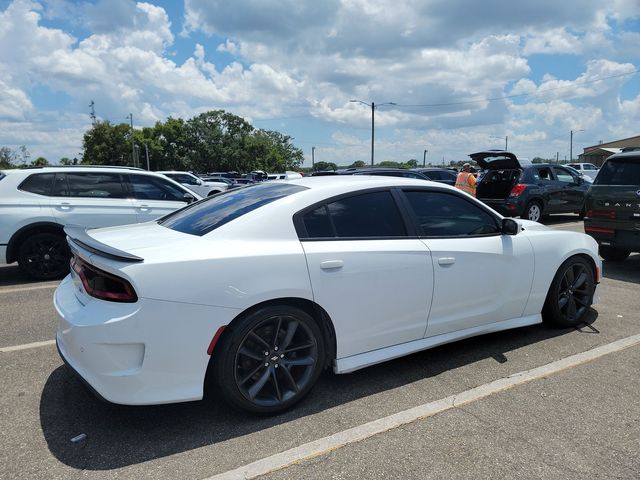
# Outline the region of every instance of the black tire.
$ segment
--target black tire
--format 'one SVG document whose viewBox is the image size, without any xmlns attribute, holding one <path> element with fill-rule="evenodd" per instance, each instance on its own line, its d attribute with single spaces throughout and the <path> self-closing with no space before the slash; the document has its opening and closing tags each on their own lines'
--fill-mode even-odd
<svg viewBox="0 0 640 480">
<path fill-rule="evenodd" d="M 578 218 L 579 220 L 583 220 L 586 215 L 586 211 L 584 206 L 578 213 Z"/>
<path fill-rule="evenodd" d="M 550 286 L 542 312 L 544 322 L 554 327 L 573 327 L 579 325 L 589 311 L 593 301 L 594 285 L 594 272 L 590 263 L 582 257 L 571 257 L 560 266 Z"/>
<path fill-rule="evenodd" d="M 32 234 L 25 239 L 19 247 L 17 260 L 22 271 L 32 279 L 45 280 L 62 278 L 69 272 L 70 268 L 69 262 L 71 254 L 64 235 L 48 232 Z"/>
<path fill-rule="evenodd" d="M 261 308 L 240 319 L 223 337 L 221 344 L 217 346 L 211 361 L 212 384 L 208 392 L 213 397 L 221 396 L 230 406 L 259 414 L 274 414 L 286 410 L 302 399 L 311 389 L 316 382 L 325 363 L 325 350 L 322 332 L 315 320 L 303 310 L 292 306 L 282 305 Z"/>
<path fill-rule="evenodd" d="M 543 208 L 541 203 L 537 201 L 532 201 L 527 204 L 521 218 L 538 222 L 542 221 L 543 215 Z"/>
<path fill-rule="evenodd" d="M 626 259 L 630 254 L 630 250 L 601 245 L 599 248 L 599 254 L 604 260 L 609 261 L 621 261 Z"/>
</svg>

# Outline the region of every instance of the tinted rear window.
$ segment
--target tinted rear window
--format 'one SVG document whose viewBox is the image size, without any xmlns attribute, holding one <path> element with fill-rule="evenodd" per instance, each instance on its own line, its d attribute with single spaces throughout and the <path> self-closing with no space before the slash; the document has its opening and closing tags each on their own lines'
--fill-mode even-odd
<svg viewBox="0 0 640 480">
<path fill-rule="evenodd" d="M 54 177 L 54 173 L 47 173 L 43 174 L 35 174 L 30 176 L 21 183 L 19 187 L 20 190 L 41 195 L 47 196 L 51 195 L 52 182 Z"/>
<path fill-rule="evenodd" d="M 261 184 L 232 191 L 202 200 L 167 216 L 160 220 L 159 224 L 165 227 L 188 234 L 201 236 L 237 218 L 276 200 L 307 189 L 305 187 L 288 184 Z"/>
<path fill-rule="evenodd" d="M 598 173 L 593 183 L 596 185 L 640 185 L 640 158 L 637 157 L 632 159 L 608 159 Z"/>
</svg>

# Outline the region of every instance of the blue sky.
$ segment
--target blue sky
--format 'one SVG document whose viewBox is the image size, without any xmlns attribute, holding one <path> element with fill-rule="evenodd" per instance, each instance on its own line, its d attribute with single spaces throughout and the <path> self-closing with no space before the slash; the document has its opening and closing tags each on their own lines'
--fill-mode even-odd
<svg viewBox="0 0 640 480">
<path fill-rule="evenodd" d="M 371 109 L 350 99 L 377 103 L 396 102 L 376 110 L 376 161 L 421 159 L 427 149 L 427 161 L 460 160 L 477 149 L 502 147 L 507 135 L 510 149 L 519 156 L 568 157 L 570 130 L 575 130 L 573 153 L 595 143 L 640 135 L 640 6 L 637 0 L 542 0 L 526 3 L 497 0 L 326 0 L 322 2 L 299 0 L 198 0 L 137 2 L 130 0 L 0 0 L 0 146 L 26 146 L 33 157 L 44 156 L 51 161 L 80 155 L 83 134 L 90 125 L 88 103 L 94 100 L 98 118 L 122 123 L 131 111 L 136 126 L 150 125 L 169 116 L 189 117 L 210 109 L 223 109 L 247 118 L 255 127 L 278 130 L 293 137 L 310 165 L 311 147 L 316 146 L 316 159 L 343 164 L 370 159 Z"/>
</svg>

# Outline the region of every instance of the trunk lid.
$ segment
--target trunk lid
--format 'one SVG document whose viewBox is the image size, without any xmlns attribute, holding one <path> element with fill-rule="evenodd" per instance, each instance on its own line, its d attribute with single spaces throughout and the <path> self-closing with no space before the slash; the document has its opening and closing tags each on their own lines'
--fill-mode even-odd
<svg viewBox="0 0 640 480">
<path fill-rule="evenodd" d="M 513 153 L 501 150 L 488 150 L 470 154 L 469 156 L 473 160 L 483 169 L 521 169 L 523 164 L 527 164 L 530 162 L 518 160 L 516 156 Z"/>
</svg>

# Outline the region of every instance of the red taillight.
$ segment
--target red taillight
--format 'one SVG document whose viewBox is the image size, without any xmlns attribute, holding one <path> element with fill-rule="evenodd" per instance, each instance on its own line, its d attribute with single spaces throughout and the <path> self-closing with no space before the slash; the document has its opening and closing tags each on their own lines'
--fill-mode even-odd
<svg viewBox="0 0 640 480">
<path fill-rule="evenodd" d="M 613 220 L 616 219 L 616 212 L 612 210 L 596 210 L 590 209 L 586 212 L 585 216 L 588 218 L 602 218 L 609 219 Z"/>
<path fill-rule="evenodd" d="M 512 197 L 517 197 L 521 195 L 524 191 L 526 189 L 526 185 L 524 184 L 516 184 L 512 189 L 510 193 L 511 198 Z"/>
<path fill-rule="evenodd" d="M 585 232 L 601 233 L 613 235 L 616 232 L 612 229 L 596 227 L 585 226 Z"/>
<path fill-rule="evenodd" d="M 126 280 L 106 272 L 88 264 L 79 258 L 75 256 L 71 260 L 71 267 L 80 279 L 86 292 L 91 296 L 100 299 L 109 301 L 129 303 L 137 302 L 138 298 L 131 284 Z"/>
</svg>

